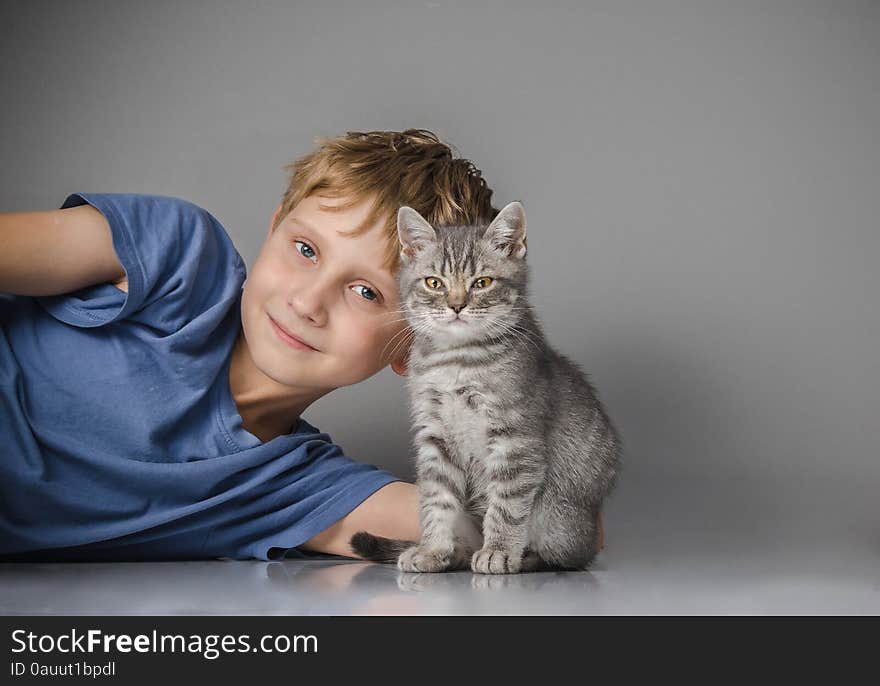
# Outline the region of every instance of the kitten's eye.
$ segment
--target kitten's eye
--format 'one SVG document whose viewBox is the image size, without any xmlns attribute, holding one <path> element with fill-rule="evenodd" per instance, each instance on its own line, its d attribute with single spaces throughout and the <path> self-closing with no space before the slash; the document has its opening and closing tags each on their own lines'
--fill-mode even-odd
<svg viewBox="0 0 880 686">
<path fill-rule="evenodd" d="M 295 249 L 306 258 L 311 260 L 315 253 L 313 249 L 308 244 L 298 240 L 294 240 Z M 299 248 L 298 245 L 304 246 L 305 250 L 309 251 L 310 254 L 308 254 Z"/>
<path fill-rule="evenodd" d="M 437 289 L 442 287 L 442 282 L 435 277 L 428 277 L 424 280 L 427 286 L 432 289 Z"/>
<path fill-rule="evenodd" d="M 484 288 L 488 287 L 488 285 L 492 283 L 493 279 L 490 277 L 479 277 L 473 284 L 474 287 L 479 288 Z"/>
</svg>

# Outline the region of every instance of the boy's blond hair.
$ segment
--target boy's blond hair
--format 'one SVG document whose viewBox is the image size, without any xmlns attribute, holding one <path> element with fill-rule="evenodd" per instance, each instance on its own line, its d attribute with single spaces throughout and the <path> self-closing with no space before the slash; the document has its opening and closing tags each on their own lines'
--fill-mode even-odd
<svg viewBox="0 0 880 686">
<path fill-rule="evenodd" d="M 346 234 L 352 236 L 361 235 L 384 216 L 384 228 L 388 241 L 384 266 L 394 274 L 399 264 L 399 246 L 397 238 L 397 212 L 400 206 L 406 205 L 416 210 L 428 221 L 437 225 L 489 223 L 499 211 L 490 204 L 492 193 L 480 171 L 470 160 L 453 157 L 453 150 L 433 133 L 423 129 L 409 129 L 404 131 L 347 132 L 345 136 L 316 139 L 317 148 L 285 167 L 290 177 L 273 230 L 301 200 L 313 194 L 332 197 L 350 196 L 352 200 L 336 207 L 343 209 L 372 198 L 372 210 L 364 224 Z"/>
</svg>

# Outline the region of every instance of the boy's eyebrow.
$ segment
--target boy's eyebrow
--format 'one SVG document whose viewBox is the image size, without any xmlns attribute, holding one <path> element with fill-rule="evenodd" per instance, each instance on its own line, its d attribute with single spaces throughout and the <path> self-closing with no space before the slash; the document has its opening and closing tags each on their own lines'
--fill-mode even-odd
<svg viewBox="0 0 880 686">
<path fill-rule="evenodd" d="M 372 269 L 368 269 L 381 281 L 386 283 L 382 284 L 390 288 L 395 288 L 396 284 L 392 276 L 378 270 Z M 307 230 L 314 234 L 320 234 L 320 232 L 309 224 L 296 217 L 290 217 L 290 221 L 298 224 Z M 336 233 L 341 236 L 346 236 L 346 234 L 337 230 Z"/>
<path fill-rule="evenodd" d="M 296 223 L 300 224 L 301 226 L 314 233 L 319 233 L 316 229 L 309 224 L 295 217 L 290 217 L 290 221 Z"/>
<path fill-rule="evenodd" d="M 299 224 L 306 229 L 314 233 L 320 233 L 319 231 L 306 222 L 302 220 L 295 217 L 291 217 L 290 220 L 291 221 Z M 338 231 L 337 229 L 336 233 L 341 236 L 346 236 L 346 232 Z"/>
</svg>

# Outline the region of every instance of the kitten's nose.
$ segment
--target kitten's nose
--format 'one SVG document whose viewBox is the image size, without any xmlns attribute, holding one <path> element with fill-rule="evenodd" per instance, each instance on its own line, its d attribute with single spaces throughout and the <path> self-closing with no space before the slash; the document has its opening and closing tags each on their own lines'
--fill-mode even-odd
<svg viewBox="0 0 880 686">
<path fill-rule="evenodd" d="M 460 311 L 466 307 L 466 303 L 464 304 L 459 304 L 461 305 L 455 304 L 456 305 L 450 304 L 451 309 L 453 309 L 456 313 L 456 314 L 460 313 Z"/>
</svg>

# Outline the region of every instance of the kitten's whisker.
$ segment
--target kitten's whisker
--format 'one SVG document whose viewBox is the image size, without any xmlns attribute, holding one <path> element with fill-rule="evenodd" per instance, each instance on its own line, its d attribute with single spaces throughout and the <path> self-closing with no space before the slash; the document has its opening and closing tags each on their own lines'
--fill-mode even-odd
<svg viewBox="0 0 880 686">
<path fill-rule="evenodd" d="M 390 310 L 386 312 L 380 313 L 380 316 L 389 316 L 397 314 L 403 314 L 407 312 L 407 310 L 405 309 L 400 309 L 398 310 Z"/>
<path fill-rule="evenodd" d="M 417 333 L 428 329 L 429 325 L 425 322 L 417 322 L 414 327 L 404 329 L 393 336 L 383 349 L 380 359 L 393 340 L 402 334 L 404 334 L 403 338 L 397 343 L 388 358 L 388 361 L 392 359 L 401 345 L 403 345 L 414 338 Z"/>
<path fill-rule="evenodd" d="M 411 334 L 414 335 L 414 331 L 409 328 L 405 328 L 393 336 L 386 344 L 383 348 L 382 353 L 380 353 L 380 359 L 384 359 L 384 354 L 390 344 L 391 345 L 395 339 L 402 335 L 404 337 L 398 343 L 392 351 L 392 352 L 388 359 L 392 359 L 396 351 L 398 346 L 401 342 L 405 342 L 407 339 L 407 335 Z"/>
<path fill-rule="evenodd" d="M 497 318 L 492 318 L 490 321 L 490 325 L 497 325 L 507 333 L 516 339 L 521 340 L 528 344 L 533 346 L 537 352 L 540 352 L 541 348 L 540 344 L 532 337 L 531 333 L 522 328 L 503 321 Z"/>
<path fill-rule="evenodd" d="M 517 331 L 518 331 L 531 341 L 535 342 L 538 347 L 537 349 L 540 350 L 541 346 L 541 339 L 532 332 L 518 324 L 512 324 L 511 326 Z"/>
<path fill-rule="evenodd" d="M 430 315 L 412 315 L 408 317 L 405 317 L 380 324 L 379 328 L 404 321 L 411 320 L 418 320 L 425 319 L 430 317 Z"/>
<path fill-rule="evenodd" d="M 398 347 L 407 343 L 407 341 L 414 337 L 414 332 L 408 331 L 406 336 L 405 336 L 396 344 L 387 358 L 382 357 L 383 362 L 386 364 L 394 359 L 395 354 L 397 353 Z M 384 349 L 383 354 L 384 356 Z"/>
</svg>

